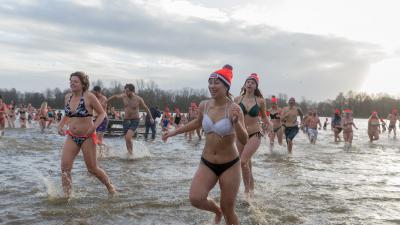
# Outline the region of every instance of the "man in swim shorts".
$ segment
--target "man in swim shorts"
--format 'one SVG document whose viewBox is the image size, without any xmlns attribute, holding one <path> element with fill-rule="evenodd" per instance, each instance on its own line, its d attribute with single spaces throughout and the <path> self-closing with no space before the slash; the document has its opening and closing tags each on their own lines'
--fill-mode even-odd
<svg viewBox="0 0 400 225">
<path fill-rule="evenodd" d="M 281 118 L 283 122 L 283 126 L 285 129 L 285 134 L 287 145 L 289 155 L 290 154 L 292 154 L 293 140 L 294 138 L 297 134 L 299 130 L 298 122 L 297 120 L 297 116 L 300 116 L 301 123 L 303 123 L 303 114 L 302 110 L 298 107 L 296 106 L 296 102 L 294 98 L 293 97 L 289 99 L 289 106 L 285 107 L 282 111 L 283 111 Z"/>
<path fill-rule="evenodd" d="M 151 118 L 150 117 L 150 122 L 154 124 L 154 120 L 149 109 L 142 98 L 135 93 L 135 87 L 132 83 L 127 83 L 124 88 L 124 93 L 112 96 L 106 101 L 109 102 L 115 99 L 122 99 L 123 101 L 125 115 L 123 124 L 123 128 L 125 136 L 126 145 L 128 153 L 131 155 L 133 154 L 133 146 L 132 139 L 139 125 L 140 118 L 139 111 L 140 107 L 144 108 Z"/>
</svg>

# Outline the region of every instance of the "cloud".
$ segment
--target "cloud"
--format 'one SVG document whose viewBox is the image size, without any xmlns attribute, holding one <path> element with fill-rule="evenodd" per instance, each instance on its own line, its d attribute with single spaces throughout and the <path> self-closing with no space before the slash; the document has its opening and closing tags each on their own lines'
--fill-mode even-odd
<svg viewBox="0 0 400 225">
<path fill-rule="evenodd" d="M 115 1 L 91 1 L 83 6 L 75 1 L 48 1 L 7 1 L 0 8 L 0 45 L 2 49 L 0 57 L 6 61 L 0 62 L 0 69 L 9 73 L 30 76 L 31 82 L 36 82 L 30 72 L 44 75 L 58 71 L 60 78 L 76 70 L 83 70 L 102 79 L 109 80 L 154 79 L 161 88 L 172 89 L 185 87 L 206 88 L 207 75 L 227 63 L 233 64 L 234 70 L 233 92 L 237 94 L 247 75 L 253 72 L 259 73 L 261 77 L 260 86 L 265 94 L 284 93 L 295 96 L 304 96 L 309 99 L 323 99 L 335 96 L 337 92 L 357 89 L 362 84 L 371 63 L 386 57 L 379 46 L 345 39 L 340 37 L 287 32 L 267 25 L 248 25 L 242 21 L 231 19 L 225 11 L 198 5 L 192 5 L 187 1 L 166 1 L 171 4 L 179 4 L 182 13 L 176 10 L 161 10 L 167 6 L 164 1 Z"/>
</svg>

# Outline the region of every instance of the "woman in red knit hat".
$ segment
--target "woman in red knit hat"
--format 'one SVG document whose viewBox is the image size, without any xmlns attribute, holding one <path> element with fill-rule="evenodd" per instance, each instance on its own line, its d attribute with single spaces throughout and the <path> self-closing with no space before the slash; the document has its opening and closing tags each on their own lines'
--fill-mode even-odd
<svg viewBox="0 0 400 225">
<path fill-rule="evenodd" d="M 202 154 L 201 161 L 192 181 L 189 198 L 192 205 L 198 208 L 215 213 L 215 223 L 219 223 L 223 215 L 226 223 L 227 224 L 239 224 L 239 220 L 235 212 L 236 197 L 240 186 L 240 174 L 239 153 L 235 144 L 236 139 L 244 146 L 247 141 L 247 133 L 244 124 L 244 117 L 239 106 L 231 100 L 229 90 L 232 78 L 232 67 L 227 65 L 222 69 L 211 74 L 208 81 L 208 86 L 212 99 L 201 102 L 199 106 L 199 113 L 198 117 L 184 126 L 173 131 L 163 134 L 163 140 L 165 141 L 172 136 L 202 127 L 205 132 L 205 146 Z M 208 197 L 209 191 L 219 182 L 221 192 L 220 201 L 220 205 Z"/>
<path fill-rule="evenodd" d="M 272 106 L 270 110 L 269 108 L 270 116 L 269 114 L 271 123 L 272 121 L 273 128 L 273 132 L 270 133 L 269 138 L 270 136 L 270 140 L 271 150 L 274 144 L 275 137 L 277 137 L 278 142 L 282 147 L 283 139 L 283 134 L 282 123 L 280 117 L 280 116 L 282 112 L 281 108 L 278 105 L 278 99 L 274 96 L 272 96 L 271 100 Z"/>
<path fill-rule="evenodd" d="M 357 129 L 358 129 L 355 124 L 352 115 L 352 111 L 349 109 L 345 109 L 344 112 L 345 112 L 345 116 L 342 120 L 343 133 L 343 137 L 345 142 L 345 148 L 349 148 L 352 146 L 353 134 L 353 127 Z"/>
<path fill-rule="evenodd" d="M 368 120 L 368 134 L 371 143 L 374 141 L 379 140 L 379 134 L 381 133 L 380 124 L 380 120 L 376 111 L 373 111 L 371 115 Z"/>
<path fill-rule="evenodd" d="M 253 72 L 246 80 L 241 92 L 241 95 L 235 98 L 235 102 L 240 106 L 243 112 L 245 124 L 249 139 L 246 145 L 244 145 L 238 141 L 237 146 L 240 153 L 241 158 L 241 162 L 242 174 L 246 194 L 251 195 L 254 190 L 254 181 L 252 173 L 252 169 L 251 158 L 257 150 L 260 145 L 262 136 L 263 136 L 262 131 L 260 124 L 260 114 L 262 120 L 264 124 L 269 124 L 268 118 L 266 116 L 266 106 L 264 98 L 261 92 L 258 87 L 259 85 L 259 76 Z"/>
</svg>

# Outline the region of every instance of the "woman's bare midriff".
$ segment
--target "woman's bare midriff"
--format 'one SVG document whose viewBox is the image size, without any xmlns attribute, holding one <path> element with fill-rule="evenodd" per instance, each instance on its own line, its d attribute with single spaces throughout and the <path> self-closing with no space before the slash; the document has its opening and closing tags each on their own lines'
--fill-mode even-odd
<svg viewBox="0 0 400 225">
<path fill-rule="evenodd" d="M 212 163 L 219 164 L 225 163 L 230 161 L 239 156 L 239 154 L 235 144 L 235 136 L 234 134 L 222 137 L 217 135 L 213 133 L 210 133 L 206 135 L 206 142 L 202 155 L 205 159 Z"/>
</svg>

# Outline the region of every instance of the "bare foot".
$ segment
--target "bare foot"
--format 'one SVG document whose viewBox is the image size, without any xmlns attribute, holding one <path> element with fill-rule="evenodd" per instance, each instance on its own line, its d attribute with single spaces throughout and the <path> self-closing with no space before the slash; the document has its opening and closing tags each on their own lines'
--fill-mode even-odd
<svg viewBox="0 0 400 225">
<path fill-rule="evenodd" d="M 111 185 L 108 187 L 109 194 L 112 195 L 116 194 L 117 192 L 114 185 L 113 184 L 109 184 Z"/>
<path fill-rule="evenodd" d="M 216 214 L 215 217 L 214 224 L 220 224 L 220 223 L 222 219 L 222 214 L 223 216 L 222 211 L 219 207 L 218 210 L 215 214 Z"/>
</svg>

